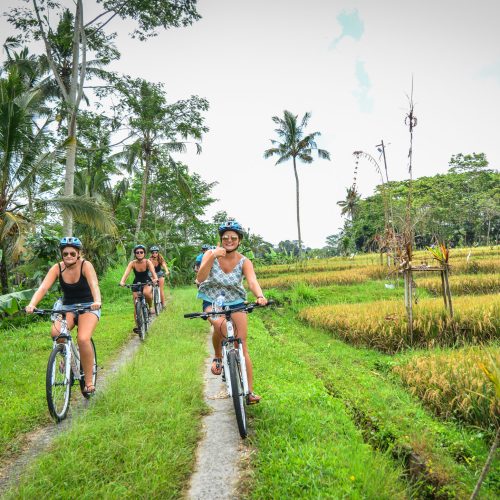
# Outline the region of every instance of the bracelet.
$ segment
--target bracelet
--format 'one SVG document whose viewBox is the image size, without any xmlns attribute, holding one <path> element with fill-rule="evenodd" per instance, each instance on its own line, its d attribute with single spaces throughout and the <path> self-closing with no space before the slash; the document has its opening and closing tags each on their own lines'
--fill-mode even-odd
<svg viewBox="0 0 500 500">
<path fill-rule="evenodd" d="M 265 296 L 261 295 L 257 297 L 257 299 L 261 298 L 265 298 L 263 297 Z"/>
</svg>

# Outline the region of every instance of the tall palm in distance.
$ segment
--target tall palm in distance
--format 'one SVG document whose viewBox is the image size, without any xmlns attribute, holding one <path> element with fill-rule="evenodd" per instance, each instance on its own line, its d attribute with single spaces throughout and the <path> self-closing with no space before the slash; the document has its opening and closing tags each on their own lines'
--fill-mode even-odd
<svg viewBox="0 0 500 500">
<path fill-rule="evenodd" d="M 296 185 L 296 210 L 299 248 L 299 258 L 302 253 L 302 244 L 300 220 L 300 200 L 299 181 L 297 169 L 297 158 L 303 162 L 308 164 L 313 162 L 312 151 L 316 150 L 318 154 L 319 158 L 330 160 L 330 152 L 318 148 L 314 139 L 322 134 L 319 132 L 313 132 L 305 135 L 305 129 L 311 116 L 309 112 L 305 113 L 299 125 L 298 116 L 285 109 L 283 117 L 273 116 L 272 119 L 278 127 L 275 130 L 280 140 L 270 139 L 273 147 L 264 151 L 264 158 L 268 158 L 272 156 L 279 156 L 276 166 L 292 158 Z"/>
</svg>

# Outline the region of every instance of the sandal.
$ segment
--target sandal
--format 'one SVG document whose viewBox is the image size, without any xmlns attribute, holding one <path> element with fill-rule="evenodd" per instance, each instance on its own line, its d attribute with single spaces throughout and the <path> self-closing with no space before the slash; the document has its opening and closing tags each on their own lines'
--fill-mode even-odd
<svg viewBox="0 0 500 500">
<path fill-rule="evenodd" d="M 260 402 L 261 398 L 262 397 L 252 392 L 247 395 L 246 400 L 247 405 L 256 404 Z"/>
<path fill-rule="evenodd" d="M 220 358 L 213 358 L 211 370 L 212 374 L 216 375 L 220 375 L 222 371 L 222 359 Z"/>
<path fill-rule="evenodd" d="M 83 392 L 88 395 L 93 395 L 95 392 L 95 386 L 92 384 L 88 384 L 90 385 L 85 385 Z"/>
<path fill-rule="evenodd" d="M 138 327 L 134 327 L 133 330 L 134 333 L 138 334 L 140 333 L 140 329 Z"/>
</svg>

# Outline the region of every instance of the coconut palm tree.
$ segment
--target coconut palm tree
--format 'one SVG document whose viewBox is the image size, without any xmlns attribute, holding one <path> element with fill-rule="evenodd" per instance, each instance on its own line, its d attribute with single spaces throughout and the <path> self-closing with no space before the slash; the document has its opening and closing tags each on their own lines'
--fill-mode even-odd
<svg viewBox="0 0 500 500">
<path fill-rule="evenodd" d="M 346 197 L 345 200 L 338 201 L 336 204 L 342 208 L 341 213 L 342 216 L 346 215 L 348 217 L 353 220 L 355 214 L 358 208 L 358 205 L 360 200 L 360 196 L 356 189 L 355 184 L 347 189 Z"/>
<path fill-rule="evenodd" d="M 276 165 L 280 164 L 292 158 L 296 185 L 296 203 L 299 255 L 301 257 L 302 247 L 300 220 L 299 189 L 299 181 L 296 162 L 297 158 L 305 163 L 312 163 L 313 159 L 312 154 L 313 149 L 317 151 L 319 158 L 330 160 L 330 152 L 318 148 L 314 139 L 320 135 L 320 132 L 313 132 L 305 135 L 305 130 L 311 115 L 309 112 L 305 113 L 299 125 L 297 121 L 298 115 L 295 115 L 285 109 L 283 118 L 276 116 L 271 118 L 278 127 L 275 131 L 280 140 L 271 140 L 273 147 L 264 151 L 264 157 L 268 158 L 275 155 L 279 157 Z"/>
</svg>

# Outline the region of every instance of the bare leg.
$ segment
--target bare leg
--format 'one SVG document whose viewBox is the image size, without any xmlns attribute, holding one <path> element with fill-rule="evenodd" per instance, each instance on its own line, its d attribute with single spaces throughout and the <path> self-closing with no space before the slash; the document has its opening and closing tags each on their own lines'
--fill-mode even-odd
<svg viewBox="0 0 500 500">
<path fill-rule="evenodd" d="M 96 315 L 92 313 L 84 313 L 79 316 L 78 325 L 78 332 L 77 339 L 80 353 L 81 361 L 85 376 L 85 385 L 88 387 L 92 385 L 93 367 L 93 351 L 90 339 L 98 323 L 98 319 Z"/>
</svg>

